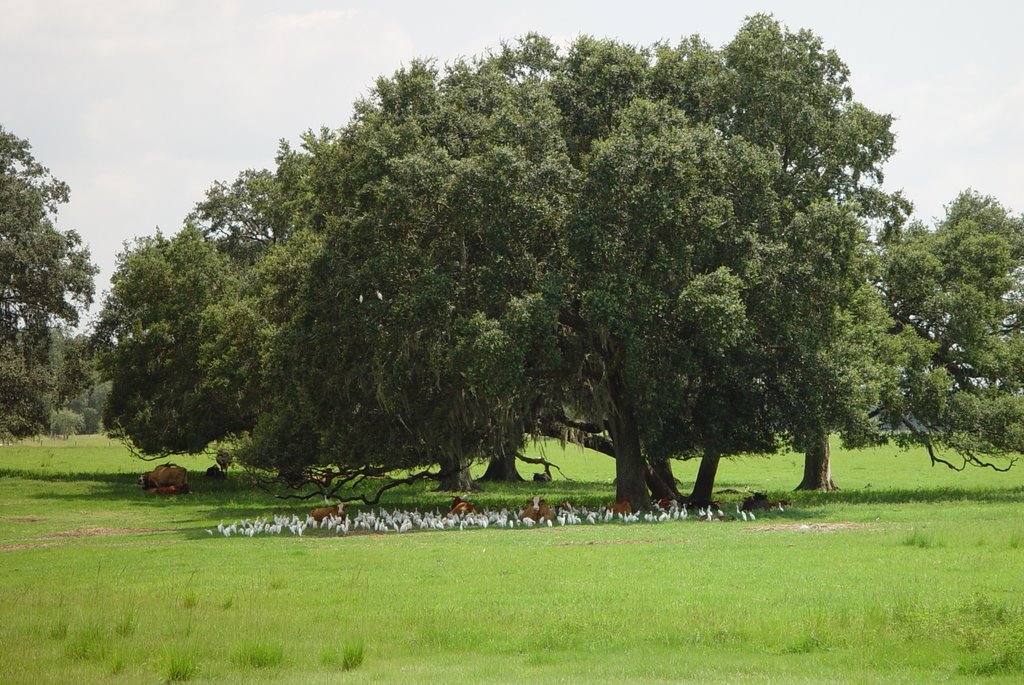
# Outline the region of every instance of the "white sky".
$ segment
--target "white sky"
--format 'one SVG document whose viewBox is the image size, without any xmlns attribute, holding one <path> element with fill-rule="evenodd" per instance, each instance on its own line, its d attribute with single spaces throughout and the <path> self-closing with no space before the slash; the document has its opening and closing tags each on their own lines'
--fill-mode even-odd
<svg viewBox="0 0 1024 685">
<path fill-rule="evenodd" d="M 167 0 L 0 0 L 0 124 L 32 145 L 35 158 L 72 187 L 71 203 L 62 209 L 57 224 L 80 232 L 101 269 L 96 289 L 106 290 L 121 245 L 135 236 L 174 231 L 214 180 L 231 180 L 243 169 L 271 167 L 279 138 L 295 142 L 303 130 L 345 125 L 354 100 L 365 93 L 378 75 L 389 74 L 415 57 L 451 58 L 472 55 L 533 30 L 562 42 L 582 33 L 645 45 L 697 33 L 716 46 L 728 42 L 748 14 L 769 11 L 792 30 L 811 28 L 849 64 L 856 98 L 870 108 L 897 116 L 898 152 L 886 169 L 887 187 L 904 189 L 922 219 L 931 221 L 958 192 L 969 187 L 993 196 L 1018 213 L 1024 203 L 1024 2 L 826 2 L 822 1 L 570 2 L 523 0 L 513 3 L 448 1 L 422 2 Z"/>
</svg>

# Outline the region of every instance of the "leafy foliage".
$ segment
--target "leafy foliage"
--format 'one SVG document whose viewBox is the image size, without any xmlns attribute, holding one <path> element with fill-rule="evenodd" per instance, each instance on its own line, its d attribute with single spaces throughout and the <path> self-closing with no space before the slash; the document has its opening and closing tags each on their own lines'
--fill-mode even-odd
<svg viewBox="0 0 1024 685">
<path fill-rule="evenodd" d="M 51 329 L 60 325 L 76 325 L 80 308 L 90 305 L 93 296 L 95 268 L 77 233 L 58 229 L 54 223 L 58 207 L 68 201 L 69 191 L 67 184 L 52 177 L 47 169 L 32 157 L 29 143 L 0 127 L 0 439 L 28 436 L 42 431 L 47 424 L 54 394 L 61 394 L 49 362 Z"/>
<path fill-rule="evenodd" d="M 103 418 L 108 430 L 126 435 L 146 453 L 199 452 L 210 442 L 249 428 L 253 420 L 253 406 L 245 400 L 249 379 L 239 359 L 250 359 L 235 348 L 254 339 L 247 326 L 246 312 L 230 305 L 239 290 L 238 280 L 228 260 L 194 228 L 187 227 L 173 238 L 156 236 L 139 240 L 121 256 L 96 332 L 96 340 L 105 347 L 100 366 L 113 384 Z"/>
<path fill-rule="evenodd" d="M 900 436 L 904 441 L 954 449 L 966 462 L 981 465 L 985 456 L 1001 457 L 1024 449 L 1024 369 L 1021 365 L 1024 337 L 1021 294 L 1024 259 L 1024 219 L 1013 216 L 995 200 L 969 191 L 961 194 L 947 208 L 946 217 L 932 230 L 917 222 L 890 244 L 885 263 L 884 292 L 899 343 L 902 374 L 886 395 L 886 419 L 894 426 L 906 429 Z"/>
<path fill-rule="evenodd" d="M 863 415 L 877 396 L 880 373 L 870 359 L 883 319 L 872 290 L 868 222 L 886 223 L 900 202 L 879 192 L 881 165 L 892 152 L 891 120 L 853 102 L 845 65 L 811 33 L 791 34 L 769 17 L 749 19 L 733 42 L 717 51 L 696 40 L 648 49 L 583 37 L 562 56 L 547 40 L 534 34 L 483 58 L 444 68 L 420 61 L 378 82 L 349 125 L 312 143 L 306 185 L 324 237 L 323 252 L 314 258 L 271 365 L 288 395 L 270 405 L 275 428 L 256 430 L 255 452 L 280 454 L 300 424 L 314 435 L 301 444 L 308 461 L 415 465 L 462 460 L 517 443 L 523 431 L 540 433 L 551 417 L 608 432 L 614 444 L 621 494 L 644 503 L 643 459 L 773 449 L 785 434 L 802 437 L 842 426 L 865 431 Z M 844 333 L 840 325 L 867 321 Z"/>
<path fill-rule="evenodd" d="M 446 65 L 420 60 L 377 82 L 346 127 L 305 134 L 301 151 L 281 145 L 275 170 L 245 171 L 232 183 L 215 183 L 178 237 L 143 239 L 124 253 L 97 335 L 108 347 L 103 367 L 115 383 L 105 418 L 148 452 L 201 450 L 210 441 L 239 436 L 241 460 L 299 483 L 313 474 L 348 483 L 400 469 L 408 473 L 437 465 L 467 487 L 470 459 L 516 452 L 525 433 L 587 440 L 616 457 L 617 494 L 643 507 L 647 461 L 773 451 L 788 442 L 810 452 L 838 430 L 849 444 L 864 445 L 880 439 L 869 411 L 883 403 L 889 420 L 908 416 L 928 427 L 929 440 L 973 452 L 996 452 L 1016 445 L 1021 343 L 1016 339 L 1020 226 L 986 200 L 958 201 L 938 232 L 903 225 L 910 204 L 881 188 L 883 166 L 895 149 L 891 118 L 854 101 L 847 66 L 809 31 L 791 32 L 768 15 L 749 18 L 732 41 L 717 50 L 697 38 L 645 48 L 582 36 L 564 51 L 533 33 L 477 59 Z"/>
<path fill-rule="evenodd" d="M 81 433 L 85 427 L 85 420 L 84 416 L 69 409 L 61 409 L 54 412 L 51 416 L 49 426 L 51 435 L 57 435 L 65 437 Z"/>
</svg>

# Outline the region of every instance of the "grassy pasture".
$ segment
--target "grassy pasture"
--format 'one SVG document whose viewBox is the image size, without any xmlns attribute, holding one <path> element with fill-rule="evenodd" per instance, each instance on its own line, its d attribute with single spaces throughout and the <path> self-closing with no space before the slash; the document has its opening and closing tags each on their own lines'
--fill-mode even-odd
<svg viewBox="0 0 1024 685">
<path fill-rule="evenodd" d="M 800 457 L 745 458 L 722 463 L 718 487 L 763 490 L 793 500 L 792 508 L 751 522 L 675 523 L 333 537 L 211 538 L 203 531 L 221 521 L 308 509 L 311 504 L 281 502 L 251 489 L 238 472 L 226 482 L 206 483 L 199 474 L 212 462 L 206 458 L 178 459 L 193 472 L 194 495 L 172 499 L 150 499 L 134 483 L 144 466 L 101 437 L 0 446 L 0 683 L 358 683 L 517 682 L 1018 683 L 1024 679 L 1024 466 L 1005 474 L 974 470 L 958 474 L 929 466 L 926 455 L 889 448 L 834 454 L 838 494 L 789 493 L 800 477 Z M 534 447 L 563 468 L 552 483 L 493 486 L 473 498 L 485 507 L 521 503 L 531 494 L 594 504 L 612 499 L 613 464 L 608 458 L 550 444 Z M 393 492 L 385 507 L 442 508 L 449 497 L 422 489 Z M 675 467 L 684 485 L 693 479 L 696 463 Z"/>
</svg>

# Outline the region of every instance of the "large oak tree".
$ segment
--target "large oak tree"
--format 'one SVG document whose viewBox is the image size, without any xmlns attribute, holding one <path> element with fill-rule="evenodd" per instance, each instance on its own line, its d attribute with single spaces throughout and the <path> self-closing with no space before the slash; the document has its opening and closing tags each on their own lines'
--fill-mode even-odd
<svg viewBox="0 0 1024 685">
<path fill-rule="evenodd" d="M 294 386 L 312 409 L 318 438 L 312 447 L 339 458 L 365 429 L 387 426 L 409 450 L 462 471 L 470 456 L 506 446 L 522 431 L 542 432 L 553 416 L 569 427 L 587 425 L 606 432 L 616 459 L 618 496 L 646 505 L 646 460 L 773 449 L 786 435 L 802 439 L 869 401 L 861 394 L 830 414 L 819 388 L 863 361 L 866 346 L 842 343 L 835 327 L 854 318 L 848 312 L 869 306 L 866 218 L 881 216 L 893 203 L 877 191 L 880 164 L 891 152 L 890 119 L 852 102 L 845 66 L 807 31 L 791 35 L 770 18 L 756 17 L 720 52 L 696 40 L 646 49 L 583 37 L 562 56 L 543 38 L 532 36 L 476 61 L 456 63 L 443 70 L 421 62 L 378 82 L 350 125 L 326 138 L 309 164 L 311 193 L 326 235 L 323 254 L 313 262 L 301 309 L 289 324 Z M 814 421 L 792 416 L 800 397 L 824 418 Z M 802 357 L 817 364 L 810 372 L 786 364 Z"/>
</svg>

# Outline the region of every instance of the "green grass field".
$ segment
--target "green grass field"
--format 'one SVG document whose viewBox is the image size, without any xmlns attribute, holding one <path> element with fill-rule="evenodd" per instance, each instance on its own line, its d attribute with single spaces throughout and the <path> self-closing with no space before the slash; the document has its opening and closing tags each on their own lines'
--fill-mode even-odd
<svg viewBox="0 0 1024 685">
<path fill-rule="evenodd" d="M 278 501 L 251 488 L 239 471 L 226 482 L 206 483 L 200 475 L 211 459 L 177 459 L 192 471 L 193 495 L 157 500 L 140 491 L 135 479 L 147 466 L 128 457 L 121 445 L 96 437 L 0 446 L 0 683 L 470 683 L 691 682 L 770 683 L 1018 683 L 1024 681 L 1024 466 L 1005 474 L 932 468 L 923 454 L 890 448 L 834 453 L 834 475 L 842 491 L 829 494 L 788 492 L 800 478 L 798 455 L 730 460 L 720 467 L 718 487 L 765 491 L 792 500 L 794 506 L 749 522 L 679 522 L 524 530 L 479 530 L 337 537 L 210 538 L 204 529 L 240 518 L 305 511 L 313 504 Z M 565 471 L 551 483 L 489 487 L 473 499 L 487 507 L 520 504 L 533 494 L 591 504 L 612 500 L 613 463 L 609 458 L 546 444 L 543 453 Z M 444 508 L 450 496 L 419 489 L 393 492 L 385 507 Z M 675 469 L 686 490 L 697 465 L 683 462 Z"/>
</svg>

